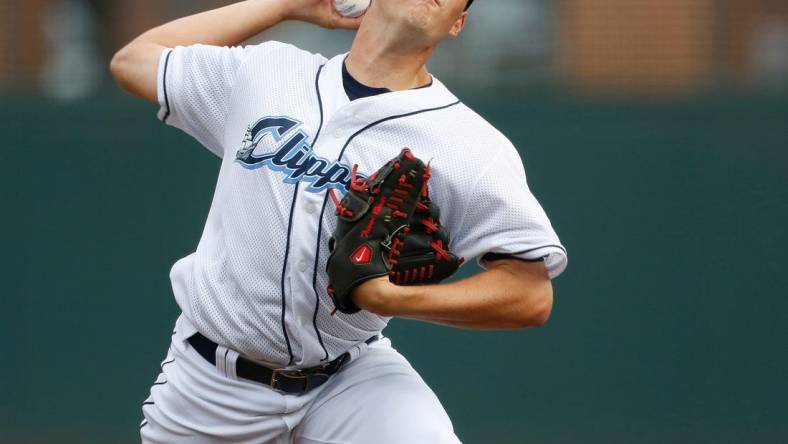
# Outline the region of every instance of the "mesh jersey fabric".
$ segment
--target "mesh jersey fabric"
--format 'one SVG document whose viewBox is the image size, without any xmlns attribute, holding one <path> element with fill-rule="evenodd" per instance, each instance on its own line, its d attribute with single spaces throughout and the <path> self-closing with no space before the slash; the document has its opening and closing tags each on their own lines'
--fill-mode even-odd
<svg viewBox="0 0 788 444">
<path fill-rule="evenodd" d="M 202 334 L 261 363 L 281 367 L 309 367 L 336 356 L 384 329 L 389 319 L 369 313 L 329 315 L 334 307 L 326 291 L 327 242 L 336 225 L 333 207 L 326 197 L 328 187 L 345 192 L 351 166 L 358 164 L 360 173 L 370 174 L 406 146 L 432 165 L 431 195 L 442 210 L 442 221 L 452 234 L 452 250 L 469 259 L 497 252 L 533 260 L 543 257 L 552 279 L 566 268 L 566 253 L 541 206 L 529 189 L 518 150 L 503 135 L 462 103 L 435 78 L 428 88 L 387 93 L 349 101 L 342 82 L 343 54 L 329 60 L 283 43 L 269 42 L 243 48 L 222 48 L 200 45 L 170 49 L 162 54 L 159 70 L 159 118 L 186 132 L 222 158 L 215 194 L 197 251 L 175 263 L 171 272 L 174 295 L 184 314 Z"/>
</svg>

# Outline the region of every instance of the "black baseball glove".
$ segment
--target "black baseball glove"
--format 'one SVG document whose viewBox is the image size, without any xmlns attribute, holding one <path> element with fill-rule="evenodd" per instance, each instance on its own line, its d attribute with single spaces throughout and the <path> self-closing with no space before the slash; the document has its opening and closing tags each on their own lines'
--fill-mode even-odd
<svg viewBox="0 0 788 444">
<path fill-rule="evenodd" d="M 412 217 L 409 222 L 410 231 L 405 238 L 405 242 L 398 260 L 390 274 L 390 281 L 398 285 L 436 284 L 442 281 L 454 274 L 464 261 L 463 257 L 459 258 L 449 251 L 450 237 L 449 232 L 440 224 L 440 208 L 430 199 L 426 191 L 422 196 Z"/>
<path fill-rule="evenodd" d="M 349 192 L 340 202 L 331 189 L 329 193 L 334 201 L 338 218 L 337 227 L 329 243 L 331 254 L 326 265 L 330 283 L 328 290 L 337 310 L 350 314 L 361 311 L 351 298 L 352 289 L 370 279 L 388 275 L 391 281 L 400 285 L 413 284 L 437 283 L 454 273 L 462 261 L 448 251 L 449 238 L 447 232 L 440 225 L 438 207 L 429 199 L 428 184 L 431 169 L 406 149 L 367 179 L 357 177 L 357 165 L 353 170 Z"/>
</svg>

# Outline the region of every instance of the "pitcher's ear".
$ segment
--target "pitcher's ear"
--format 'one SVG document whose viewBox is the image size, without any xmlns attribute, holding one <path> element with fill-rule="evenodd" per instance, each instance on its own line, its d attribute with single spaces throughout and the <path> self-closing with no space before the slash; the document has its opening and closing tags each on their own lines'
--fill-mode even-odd
<svg viewBox="0 0 788 444">
<path fill-rule="evenodd" d="M 465 27 L 468 15 L 468 12 L 463 12 L 461 16 L 456 20 L 451 29 L 449 33 L 452 37 L 458 37 L 461 33 Z"/>
</svg>

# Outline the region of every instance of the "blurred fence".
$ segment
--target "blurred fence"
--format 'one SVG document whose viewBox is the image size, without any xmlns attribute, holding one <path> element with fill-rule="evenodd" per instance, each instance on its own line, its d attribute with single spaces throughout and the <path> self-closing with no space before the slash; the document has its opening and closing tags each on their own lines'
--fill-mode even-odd
<svg viewBox="0 0 788 444">
<path fill-rule="evenodd" d="M 765 91 L 788 89 L 788 1 L 772 0 L 483 0 L 474 5 L 465 34 L 459 39 L 446 42 L 433 60 L 432 70 L 451 85 L 482 88 L 493 86 L 516 88 L 549 84 L 592 92 L 627 94 L 682 93 L 732 87 Z M 228 3 L 214 0 L 176 1 L 138 0 L 134 2 L 111 0 L 0 0 L 0 88 L 38 90 L 55 97 L 76 98 L 96 94 L 107 81 L 107 62 L 113 51 L 146 29 L 169 19 Z M 291 42 L 328 56 L 348 50 L 353 33 L 337 31 L 331 32 L 300 24 L 285 24 L 264 36 Z"/>
</svg>

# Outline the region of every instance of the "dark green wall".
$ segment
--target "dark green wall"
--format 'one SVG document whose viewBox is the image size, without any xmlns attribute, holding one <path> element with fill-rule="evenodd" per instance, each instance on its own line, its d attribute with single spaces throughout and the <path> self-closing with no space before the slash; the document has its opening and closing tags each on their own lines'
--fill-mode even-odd
<svg viewBox="0 0 788 444">
<path fill-rule="evenodd" d="M 690 100 L 680 103 L 585 102 L 554 97 L 500 97 L 470 97 L 468 101 L 522 147 L 532 188 L 546 208 L 570 253 L 570 269 L 556 281 L 556 303 L 550 325 L 538 331 L 470 332 L 395 320 L 387 332 L 440 395 L 464 441 L 471 444 L 729 442 L 767 443 L 788 442 L 787 357 L 788 266 L 788 100 L 737 97 Z M 136 442 L 141 406 L 166 350 L 177 308 L 170 293 L 167 275 L 173 261 L 195 248 L 211 198 L 218 161 L 181 133 L 157 124 L 153 108 L 114 96 L 77 105 L 63 105 L 35 99 L 0 98 L 0 176 L 2 255 L 0 394 L 0 442 Z"/>
</svg>

